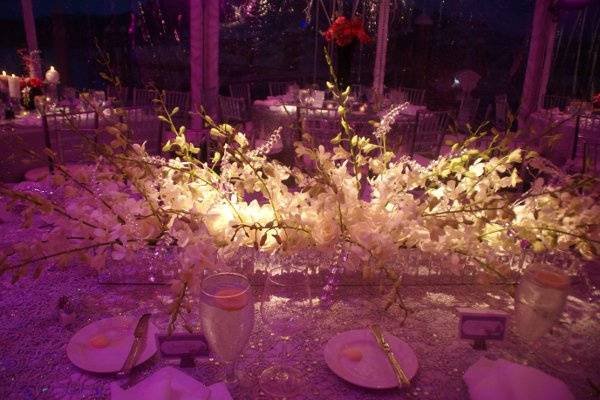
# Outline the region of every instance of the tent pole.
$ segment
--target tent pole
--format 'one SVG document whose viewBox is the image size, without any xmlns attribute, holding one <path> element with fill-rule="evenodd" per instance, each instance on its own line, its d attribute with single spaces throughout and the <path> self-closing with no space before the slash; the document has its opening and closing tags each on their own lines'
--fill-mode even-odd
<svg viewBox="0 0 600 400">
<path fill-rule="evenodd" d="M 41 69 L 36 30 L 34 12 L 33 14 L 32 0 L 21 0 L 22 9 L 27 43 L 29 52 L 32 57 L 32 62 L 31 69 L 29 72 L 31 77 L 41 77 Z"/>
<path fill-rule="evenodd" d="M 373 74 L 373 91 L 377 98 L 383 95 L 386 63 L 387 49 L 388 26 L 389 22 L 389 14 L 390 0 L 381 0 L 380 5 L 378 19 L 377 42 L 375 62 Z"/>
<path fill-rule="evenodd" d="M 530 114 L 537 110 L 540 104 L 543 100 L 542 96 L 546 91 L 547 77 L 543 76 L 545 71 L 550 71 L 550 68 L 545 68 L 545 65 L 551 63 L 557 22 L 555 20 L 553 12 L 551 8 L 554 0 L 537 0 L 535 6 L 532 30 L 530 41 L 527 65 L 521 100 L 521 104 L 519 112 L 519 119 L 520 127 L 524 127 L 527 120 Z"/>
<path fill-rule="evenodd" d="M 320 14 L 319 7 L 319 2 L 315 0 L 315 35 L 314 44 L 313 67 L 313 84 L 317 84 L 317 72 L 318 49 L 319 27 L 319 18 Z"/>
<path fill-rule="evenodd" d="M 203 44 L 204 38 L 203 21 L 204 17 L 203 8 L 203 0 L 190 0 L 190 82 L 191 104 L 192 107 L 200 106 L 204 100 L 202 91 L 203 87 Z M 194 115 L 192 118 L 192 129 L 202 129 L 202 121 L 200 116 Z"/>
</svg>

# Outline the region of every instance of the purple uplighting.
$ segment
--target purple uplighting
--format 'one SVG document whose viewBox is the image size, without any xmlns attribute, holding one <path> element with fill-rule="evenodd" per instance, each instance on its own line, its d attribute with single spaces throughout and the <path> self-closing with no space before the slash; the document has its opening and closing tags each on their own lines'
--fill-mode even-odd
<svg viewBox="0 0 600 400">
<path fill-rule="evenodd" d="M 16 0 L 6 5 L 0 23 L 0 399 L 80 400 L 379 399 L 552 400 L 597 399 L 600 394 L 600 110 L 600 2 L 596 0 L 130 0 Z"/>
</svg>

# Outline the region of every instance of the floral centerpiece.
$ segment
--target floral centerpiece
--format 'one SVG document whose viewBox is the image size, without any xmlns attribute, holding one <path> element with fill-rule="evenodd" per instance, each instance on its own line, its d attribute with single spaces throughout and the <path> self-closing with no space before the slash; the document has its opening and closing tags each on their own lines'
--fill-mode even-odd
<svg viewBox="0 0 600 400">
<path fill-rule="evenodd" d="M 63 267 L 82 260 L 96 269 L 110 268 L 110 261 L 136 257 L 136 253 L 149 246 L 163 245 L 175 248 L 182 270 L 173 286 L 177 297 L 172 310 L 174 320 L 180 312 L 187 294 L 196 292 L 204 270 L 225 268 L 222 262 L 241 248 L 252 248 L 260 252 L 291 254 L 311 249 L 336 258 L 343 253 L 347 268 L 360 271 L 367 277 L 380 270 L 399 284 L 405 265 L 397 261 L 405 248 L 448 258 L 447 270 L 458 271 L 466 265 L 460 260 L 467 258 L 483 273 L 503 277 L 512 268 L 505 256 L 523 254 L 525 241 L 533 251 L 570 253 L 593 259 L 600 249 L 600 196 L 598 182 L 592 177 L 567 175 L 533 151 L 509 148 L 510 135 L 494 133 L 489 145 L 481 150 L 473 147 L 485 133 L 478 130 L 461 143 L 454 144 L 450 153 L 422 167 L 409 157 L 396 155 L 388 146 L 387 133 L 404 104 L 393 107 L 380 121 L 374 123 L 373 139 L 357 135 L 349 119 L 349 88 L 341 90 L 332 69 L 333 80 L 327 85 L 339 104 L 339 134 L 331 140 L 333 151 L 315 145 L 308 131 L 296 145 L 296 155 L 313 160 L 313 168 L 289 167 L 267 157 L 270 147 L 281 138 L 278 129 L 263 146 L 253 149 L 244 133 L 228 124 L 218 124 L 201 109 L 196 112 L 209 127 L 218 148 L 203 162 L 198 157 L 200 149 L 187 140 L 185 127 L 176 127 L 172 119 L 180 109 L 167 110 L 162 93 L 156 92 L 160 120 L 168 126 L 175 137 L 163 147 L 175 157 L 165 158 L 148 155 L 144 144 L 130 143 L 131 131 L 125 111 L 114 109 L 110 117 L 97 108 L 107 140 L 93 141 L 95 163 L 83 171 L 74 171 L 61 165 L 50 150 L 57 169 L 51 181 L 62 195 L 61 201 L 30 192 L 21 192 L 0 185 L 0 194 L 23 206 L 23 222 L 30 225 L 35 214 L 40 214 L 47 232 L 41 237 L 17 244 L 0 256 L 0 273 L 12 273 L 15 280 L 29 271 L 39 274 L 48 260 L 55 259 Z M 394 299 L 398 291 L 389 294 Z"/>
<path fill-rule="evenodd" d="M 371 40 L 364 28 L 362 18 L 356 16 L 349 19 L 344 16 L 338 16 L 324 34 L 325 39 L 330 42 L 332 41 L 341 47 L 347 46 L 355 40 L 357 40 L 362 43 L 367 43 Z"/>
<path fill-rule="evenodd" d="M 600 92 L 598 93 L 592 97 L 592 103 L 594 111 L 595 112 L 600 112 Z"/>
<path fill-rule="evenodd" d="M 43 95 L 43 82 L 40 78 L 30 77 L 28 78 L 23 78 L 21 81 L 21 102 L 24 108 L 30 111 L 35 110 L 35 102 L 34 100 L 36 96 Z"/>
</svg>

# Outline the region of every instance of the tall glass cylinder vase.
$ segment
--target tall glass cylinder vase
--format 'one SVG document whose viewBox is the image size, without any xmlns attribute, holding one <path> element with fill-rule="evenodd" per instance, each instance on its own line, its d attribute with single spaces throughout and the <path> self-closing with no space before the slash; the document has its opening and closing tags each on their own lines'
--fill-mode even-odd
<svg viewBox="0 0 600 400">
<path fill-rule="evenodd" d="M 547 333 L 559 318 L 565 306 L 570 284 L 569 276 L 563 271 L 555 267 L 544 264 L 533 264 L 527 270 L 523 276 L 517 288 L 515 306 L 515 315 L 516 331 L 526 342 L 533 343 Z"/>
<path fill-rule="evenodd" d="M 340 84 L 341 89 L 343 90 L 351 84 L 351 76 L 353 57 L 354 51 L 357 46 L 357 41 L 355 40 L 349 44 L 345 46 L 339 46 L 337 49 L 337 68 L 338 80 Z"/>
</svg>

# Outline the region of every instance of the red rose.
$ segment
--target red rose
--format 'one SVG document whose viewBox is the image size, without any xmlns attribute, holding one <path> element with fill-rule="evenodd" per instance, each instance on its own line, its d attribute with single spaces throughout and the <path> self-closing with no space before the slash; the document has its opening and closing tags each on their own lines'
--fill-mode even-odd
<svg viewBox="0 0 600 400">
<path fill-rule="evenodd" d="M 592 102 L 594 107 L 599 108 L 600 108 L 600 93 L 598 93 L 592 97 Z"/>
<path fill-rule="evenodd" d="M 343 47 L 351 43 L 354 39 L 358 39 L 361 43 L 366 43 L 371 40 L 364 29 L 362 19 L 358 17 L 354 17 L 350 20 L 342 16 L 336 18 L 332 24 L 323 35 L 327 41 L 334 41 L 339 46 Z"/>
</svg>

